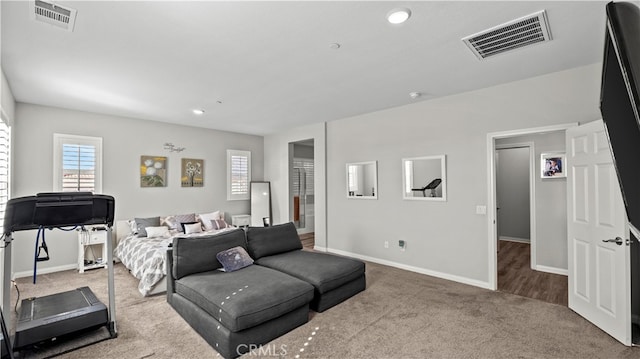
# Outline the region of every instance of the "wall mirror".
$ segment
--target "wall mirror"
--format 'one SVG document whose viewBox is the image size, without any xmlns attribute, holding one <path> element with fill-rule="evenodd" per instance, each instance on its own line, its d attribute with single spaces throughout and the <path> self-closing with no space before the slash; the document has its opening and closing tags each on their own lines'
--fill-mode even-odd
<svg viewBox="0 0 640 359">
<path fill-rule="evenodd" d="M 347 163 L 346 168 L 347 197 L 355 199 L 377 199 L 377 195 L 378 191 L 377 186 L 377 161 L 367 161 L 369 162 Z"/>
<path fill-rule="evenodd" d="M 409 158 L 402 159 L 403 191 L 403 199 L 412 200 L 446 201 L 446 166 L 445 155 L 438 155 L 434 156 L 429 156 Z"/>
<path fill-rule="evenodd" d="M 271 205 L 270 182 L 252 181 L 250 183 L 250 202 L 251 226 L 258 227 L 267 226 L 271 225 L 272 216 Z"/>
</svg>

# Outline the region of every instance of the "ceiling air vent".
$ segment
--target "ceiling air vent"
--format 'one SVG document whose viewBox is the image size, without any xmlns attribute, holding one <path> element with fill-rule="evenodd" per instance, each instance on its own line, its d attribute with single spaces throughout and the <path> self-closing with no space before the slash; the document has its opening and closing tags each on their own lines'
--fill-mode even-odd
<svg viewBox="0 0 640 359">
<path fill-rule="evenodd" d="M 551 41 L 551 35 L 546 16 L 545 10 L 517 19 L 481 32 L 463 38 L 462 40 L 480 60 L 495 55 L 518 48 L 541 42 Z"/>
<path fill-rule="evenodd" d="M 68 31 L 73 31 L 76 17 L 76 10 L 49 2 L 38 0 L 30 1 L 31 13 L 32 16 L 35 20 L 47 23 L 59 27 Z"/>
</svg>

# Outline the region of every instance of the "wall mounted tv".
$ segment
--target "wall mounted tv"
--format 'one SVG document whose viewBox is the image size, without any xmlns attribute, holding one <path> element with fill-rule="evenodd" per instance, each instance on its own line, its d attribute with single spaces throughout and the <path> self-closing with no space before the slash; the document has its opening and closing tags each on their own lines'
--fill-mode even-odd
<svg viewBox="0 0 640 359">
<path fill-rule="evenodd" d="M 640 118 L 639 114 L 640 106 L 639 88 L 640 74 L 640 10 L 636 5 L 629 3 L 612 3 L 606 5 L 607 19 L 601 89 L 600 108 L 614 159 L 614 163 L 622 192 L 628 220 L 636 229 L 640 229 Z"/>
</svg>

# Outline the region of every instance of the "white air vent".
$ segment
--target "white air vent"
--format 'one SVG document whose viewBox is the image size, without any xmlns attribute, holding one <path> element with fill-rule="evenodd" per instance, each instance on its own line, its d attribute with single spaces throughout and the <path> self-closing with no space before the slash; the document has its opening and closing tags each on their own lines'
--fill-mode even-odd
<svg viewBox="0 0 640 359">
<path fill-rule="evenodd" d="M 461 39 L 474 53 L 481 60 L 491 56 L 518 48 L 541 42 L 551 41 L 551 35 L 546 16 L 545 10 L 523 17 Z"/>
<path fill-rule="evenodd" d="M 40 0 L 30 1 L 30 10 L 32 17 L 36 20 L 57 26 L 68 31 L 73 31 L 76 17 L 76 10 L 49 2 Z"/>
</svg>

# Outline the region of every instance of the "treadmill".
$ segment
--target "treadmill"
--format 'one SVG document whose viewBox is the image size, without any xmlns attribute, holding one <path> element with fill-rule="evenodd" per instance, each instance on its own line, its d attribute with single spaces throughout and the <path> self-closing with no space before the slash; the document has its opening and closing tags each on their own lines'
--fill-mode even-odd
<svg viewBox="0 0 640 359">
<path fill-rule="evenodd" d="M 69 291 L 41 297 L 22 299 L 17 321 L 13 346 L 9 345 L 14 351 L 42 342 L 104 326 L 109 330 L 110 338 L 117 337 L 115 318 L 114 273 L 113 268 L 112 241 L 107 240 L 108 285 L 109 299 L 108 307 L 98 300 L 89 287 L 83 287 Z M 89 225 L 104 225 L 108 231 L 107 238 L 112 238 L 115 202 L 113 196 L 103 195 L 95 195 L 90 192 L 47 192 L 31 196 L 15 198 L 8 201 L 5 214 L 3 239 L 5 243 L 4 257 L 3 308 L 11 308 L 9 303 L 11 275 L 11 252 L 12 232 L 36 229 L 40 230 Z M 6 335 L 2 338 L 6 341 L 10 338 Z"/>
</svg>

